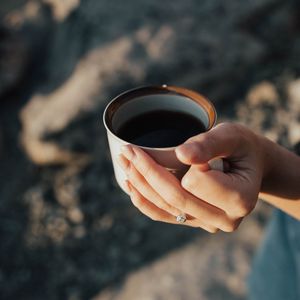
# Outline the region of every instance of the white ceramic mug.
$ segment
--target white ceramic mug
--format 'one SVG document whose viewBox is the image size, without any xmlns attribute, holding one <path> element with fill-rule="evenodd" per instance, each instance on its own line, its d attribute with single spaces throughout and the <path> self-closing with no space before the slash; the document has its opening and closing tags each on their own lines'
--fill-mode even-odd
<svg viewBox="0 0 300 300">
<path fill-rule="evenodd" d="M 121 139 L 117 134 L 118 130 L 129 120 L 139 115 L 152 111 L 163 110 L 187 113 L 197 118 L 204 124 L 206 131 L 210 130 L 215 125 L 217 116 L 216 111 L 212 103 L 206 98 L 198 93 L 188 89 L 179 87 L 163 85 L 164 86 L 146 86 L 127 91 L 114 98 L 106 107 L 103 116 L 103 120 L 107 133 L 114 171 L 116 179 L 120 187 L 124 190 L 124 183 L 126 176 L 120 167 L 117 162 L 117 156 L 121 153 L 120 149 L 122 145 L 132 144 L 127 141 Z M 175 147 L 161 148 L 154 148 L 138 146 L 146 152 L 158 163 L 174 174 L 179 180 L 187 171 L 189 166 L 182 164 L 177 158 L 175 154 Z M 211 168 L 223 171 L 223 163 L 221 159 L 215 159 L 209 162 Z"/>
</svg>

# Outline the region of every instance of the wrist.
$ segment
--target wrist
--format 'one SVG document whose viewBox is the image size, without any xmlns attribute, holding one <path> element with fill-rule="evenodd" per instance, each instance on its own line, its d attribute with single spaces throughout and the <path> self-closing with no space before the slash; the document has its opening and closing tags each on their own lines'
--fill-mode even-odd
<svg viewBox="0 0 300 300">
<path fill-rule="evenodd" d="M 269 186 L 272 181 L 272 177 L 274 174 L 276 167 L 276 166 L 280 161 L 279 145 L 278 145 L 265 137 L 261 136 L 259 136 L 259 140 L 260 146 L 262 150 L 262 167 L 263 165 L 262 177 L 261 192 L 263 192 L 269 190 Z"/>
<path fill-rule="evenodd" d="M 261 138 L 261 143 L 263 151 L 263 174 L 262 179 L 261 192 L 274 195 L 287 197 L 291 199 L 299 199 L 300 193 L 299 175 L 300 165 L 300 157 L 281 146 L 264 137 Z"/>
</svg>

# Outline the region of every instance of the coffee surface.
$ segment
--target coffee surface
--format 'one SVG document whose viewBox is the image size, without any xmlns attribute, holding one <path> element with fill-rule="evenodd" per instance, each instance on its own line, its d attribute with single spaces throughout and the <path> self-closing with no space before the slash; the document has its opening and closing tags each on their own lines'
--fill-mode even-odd
<svg viewBox="0 0 300 300">
<path fill-rule="evenodd" d="M 148 112 L 132 118 L 122 125 L 117 134 L 120 138 L 128 142 L 141 146 L 158 148 L 173 147 L 181 144 L 189 138 L 205 131 L 205 126 L 200 120 L 193 116 L 182 112 L 178 112 L 161 110 Z"/>
</svg>

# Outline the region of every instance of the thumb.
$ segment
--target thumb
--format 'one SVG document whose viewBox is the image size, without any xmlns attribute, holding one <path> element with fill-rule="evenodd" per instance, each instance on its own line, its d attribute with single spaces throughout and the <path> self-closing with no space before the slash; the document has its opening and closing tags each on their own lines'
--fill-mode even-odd
<svg viewBox="0 0 300 300">
<path fill-rule="evenodd" d="M 193 137 L 189 139 L 183 144 L 179 146 L 175 149 L 176 156 L 182 163 L 190 165 L 195 164 L 205 164 L 210 160 L 217 157 L 227 157 L 231 155 L 236 148 L 237 143 L 238 139 L 237 135 L 233 134 L 234 129 L 235 125 L 228 123 L 224 123 L 219 125 L 207 132 L 202 133 Z"/>
</svg>

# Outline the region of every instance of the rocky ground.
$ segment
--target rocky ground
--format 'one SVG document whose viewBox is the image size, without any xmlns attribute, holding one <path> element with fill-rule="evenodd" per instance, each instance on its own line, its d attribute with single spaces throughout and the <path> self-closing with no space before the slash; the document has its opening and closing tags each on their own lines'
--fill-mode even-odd
<svg viewBox="0 0 300 300">
<path fill-rule="evenodd" d="M 189 87 L 206 94 L 216 105 L 220 120 L 238 121 L 290 148 L 300 148 L 300 27 L 299 2 L 291 0 L 214 1 L 137 1 L 73 0 L 16 0 L 1 2 L 0 7 L 0 287 L 1 299 L 58 299 L 131 300 L 186 299 L 191 300 L 246 299 L 245 280 L 250 269 L 251 260 L 261 238 L 271 209 L 261 203 L 236 233 L 211 235 L 202 231 L 152 222 L 137 212 L 115 183 L 101 117 L 104 107 L 112 97 L 125 90 L 140 85 L 165 83 Z"/>
</svg>

